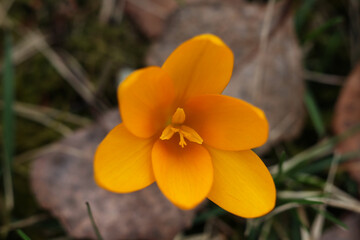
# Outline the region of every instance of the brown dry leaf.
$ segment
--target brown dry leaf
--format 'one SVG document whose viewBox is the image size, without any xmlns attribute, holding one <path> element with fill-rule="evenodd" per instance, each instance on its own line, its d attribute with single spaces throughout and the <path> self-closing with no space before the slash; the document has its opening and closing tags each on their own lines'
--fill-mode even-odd
<svg viewBox="0 0 360 240">
<path fill-rule="evenodd" d="M 355 68 L 346 81 L 344 86 L 341 92 L 335 108 L 333 127 L 335 133 L 339 134 L 360 123 L 360 62 Z M 352 152 L 360 150 L 360 133 L 359 133 L 344 141 L 339 145 L 338 145 L 336 150 L 341 153 Z M 360 156 L 359 158 L 351 162 L 346 163 L 345 166 L 352 176 L 360 184 Z"/>
<path fill-rule="evenodd" d="M 148 55 L 147 65 L 161 65 L 170 53 L 182 42 L 198 34 L 205 33 L 212 33 L 218 35 L 227 43 L 234 53 L 235 57 L 235 62 L 232 79 L 223 94 L 240 98 L 252 103 L 264 110 L 270 123 L 270 134 L 268 143 L 259 150 L 262 152 L 280 141 L 292 139 L 298 135 L 302 128 L 304 117 L 303 99 L 304 83 L 302 77 L 302 71 L 301 52 L 297 42 L 292 23 L 292 16 L 285 16 L 289 5 L 283 4 L 276 4 L 272 20 L 269 25 L 270 33 L 265 52 L 260 51 L 260 37 L 263 26 L 263 20 L 265 13 L 265 5 L 247 4 L 236 5 L 219 2 L 211 4 L 204 4 L 188 5 L 178 10 L 170 20 L 168 26 L 161 39 L 152 46 Z M 260 61 L 261 57 L 262 66 L 258 67 Z M 258 80 L 254 80 L 257 76 L 261 76 Z"/>
<path fill-rule="evenodd" d="M 208 2 L 215 2 L 219 0 L 127 0 L 125 8 L 126 13 L 131 17 L 145 35 L 150 38 L 155 38 L 161 35 L 165 29 L 166 25 L 168 19 L 175 11 L 183 6 L 190 4 L 194 4 Z M 238 4 L 242 3 L 242 0 L 222 0 L 225 2 L 231 3 Z"/>
<path fill-rule="evenodd" d="M 117 194 L 106 191 L 95 184 L 93 177 L 93 157 L 96 148 L 105 135 L 115 124 L 120 122 L 118 109 L 107 114 L 96 124 L 81 130 L 57 143 L 54 152 L 46 153 L 34 161 L 31 171 L 32 188 L 40 205 L 48 210 L 59 219 L 71 237 L 76 238 L 96 239 L 96 237 L 89 218 L 85 202 L 89 202 L 91 207 L 94 218 L 104 239 L 171 239 L 180 231 L 190 225 L 194 216 L 194 210 L 188 211 L 182 211 L 169 202 L 162 194 L 155 184 L 140 191 L 128 194 Z"/>
<path fill-rule="evenodd" d="M 176 0 L 128 0 L 126 4 L 125 9 L 126 13 L 130 16 L 139 27 L 142 32 L 149 38 L 154 38 L 158 36 L 162 33 L 167 18 L 176 10 L 178 6 Z"/>
</svg>

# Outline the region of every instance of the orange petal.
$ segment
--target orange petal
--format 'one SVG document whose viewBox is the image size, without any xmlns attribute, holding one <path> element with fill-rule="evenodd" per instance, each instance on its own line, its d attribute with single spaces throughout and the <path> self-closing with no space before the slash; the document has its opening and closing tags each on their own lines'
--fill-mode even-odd
<svg viewBox="0 0 360 240">
<path fill-rule="evenodd" d="M 193 128 L 203 139 L 204 143 L 219 149 L 235 151 L 241 150 L 245 150 L 257 147 L 265 143 L 268 136 L 268 123 L 264 114 L 261 110 L 246 102 L 235 98 L 222 95 L 203 95 L 192 98 L 185 104 L 184 108 L 186 115 L 186 119 L 185 124 Z"/>
<path fill-rule="evenodd" d="M 120 124 L 110 131 L 109 133 L 101 143 L 96 151 L 94 163 L 94 169 L 95 179 L 98 185 L 112 192 L 125 193 L 135 191 L 144 188 L 154 182 L 154 179 L 151 160 L 151 151 L 154 141 L 151 139 L 144 139 L 136 137 L 129 132 L 123 124 Z"/>
<path fill-rule="evenodd" d="M 184 101 L 190 97 L 201 94 L 216 93 L 221 93 L 227 85 L 230 79 L 232 73 L 234 57 L 232 51 L 224 43 L 220 38 L 210 34 L 204 34 L 195 37 L 185 42 L 175 49 L 165 62 L 162 67 L 171 77 L 175 84 L 175 88 L 178 92 L 178 97 Z"/>
<path fill-rule="evenodd" d="M 210 154 L 212 158 L 214 169 L 214 180 L 213 185 L 208 197 L 212 201 L 224 209 L 236 215 L 247 218 L 255 218 L 266 214 L 274 208 L 276 196 L 276 189 L 272 178 L 268 170 L 259 157 L 250 150 L 236 152 L 219 150 L 211 148 L 208 148 Z"/>
<path fill-rule="evenodd" d="M 175 94 L 173 83 L 167 74 L 158 67 L 148 67 L 134 72 L 124 81 L 120 85 L 118 91 L 118 96 L 120 105 L 120 109 L 123 121 L 128 130 L 136 136 L 144 138 L 150 137 L 165 127 L 165 123 L 171 116 L 174 110 L 173 105 Z"/>
<path fill-rule="evenodd" d="M 178 207 L 184 209 L 191 209 L 205 199 L 211 187 L 213 179 L 213 169 L 209 153 L 206 149 L 199 144 L 188 142 L 186 146 L 183 148 L 178 144 L 179 140 L 178 135 L 169 140 L 158 140 L 154 145 L 152 152 L 152 159 L 154 172 L 157 183 L 159 187 L 166 197 Z"/>
</svg>

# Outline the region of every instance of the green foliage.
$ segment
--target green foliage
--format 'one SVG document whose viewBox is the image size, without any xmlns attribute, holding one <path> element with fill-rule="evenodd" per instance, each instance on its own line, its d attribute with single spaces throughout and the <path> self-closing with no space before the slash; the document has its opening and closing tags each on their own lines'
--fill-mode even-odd
<svg viewBox="0 0 360 240">
<path fill-rule="evenodd" d="M 325 127 L 321 118 L 321 115 L 318 107 L 317 106 L 313 97 L 309 90 L 307 90 L 305 94 L 305 104 L 308 110 L 308 112 L 313 123 L 314 127 L 317 132 L 317 133 L 320 138 L 325 136 Z"/>
<path fill-rule="evenodd" d="M 90 204 L 87 202 L 86 201 L 86 205 L 88 213 L 90 219 L 94 230 L 96 234 L 98 240 L 103 240 L 103 237 L 102 237 L 96 224 L 91 210 Z"/>
<path fill-rule="evenodd" d="M 24 240 L 30 240 L 32 239 L 28 237 L 22 230 L 18 229 L 16 231 L 19 236 Z"/>
</svg>

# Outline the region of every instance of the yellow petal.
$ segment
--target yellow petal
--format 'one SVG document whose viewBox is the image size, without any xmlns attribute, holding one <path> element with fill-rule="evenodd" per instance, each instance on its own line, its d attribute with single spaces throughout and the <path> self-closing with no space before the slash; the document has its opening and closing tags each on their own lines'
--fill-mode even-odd
<svg viewBox="0 0 360 240">
<path fill-rule="evenodd" d="M 178 145 L 179 139 L 178 137 L 174 137 L 169 140 L 158 140 L 155 144 L 152 151 L 152 159 L 154 172 L 157 183 L 159 187 L 165 196 L 178 207 L 184 209 L 191 209 L 205 199 L 211 187 L 213 179 L 213 169 L 209 153 L 206 149 L 199 144 L 188 142 L 184 148 Z"/>
<path fill-rule="evenodd" d="M 187 117 L 185 123 L 183 123 L 191 127 L 201 136 L 204 141 L 204 143 L 219 149 L 235 151 L 241 150 L 245 150 L 257 147 L 265 143 L 268 136 L 268 123 L 264 114 L 261 110 L 246 102 L 235 98 L 222 95 L 203 95 L 192 98 L 185 104 L 184 109 Z"/>
<path fill-rule="evenodd" d="M 174 110 L 173 105 L 175 94 L 173 83 L 167 74 L 158 67 L 148 67 L 134 72 L 119 86 L 118 93 L 121 115 L 124 123 L 128 130 L 136 136 L 144 138 L 150 137 L 164 128 L 166 123 L 169 119 Z"/>
<path fill-rule="evenodd" d="M 209 147 L 208 150 L 212 158 L 214 170 L 214 180 L 213 185 L 208 197 L 212 201 L 224 209 L 236 215 L 247 218 L 255 218 L 266 214 L 274 208 L 276 196 L 276 189 L 272 178 L 268 170 L 259 157 L 250 150 L 248 150 L 237 152 L 218 150 Z"/>
<path fill-rule="evenodd" d="M 151 151 L 154 141 L 151 139 L 145 139 L 136 137 L 129 132 L 123 124 L 121 124 L 112 129 L 101 143 L 96 151 L 94 163 L 94 171 L 95 179 L 98 185 L 112 192 L 125 193 L 135 191 L 144 188 L 154 182 L 151 158 Z"/>
<path fill-rule="evenodd" d="M 221 93 L 227 85 L 231 77 L 233 66 L 233 52 L 226 46 L 222 40 L 215 36 L 210 34 L 204 34 L 195 37 L 181 44 L 168 58 L 165 62 L 162 67 L 171 77 L 175 84 L 175 88 L 178 92 L 178 97 L 184 101 L 190 97 L 201 94 L 216 93 Z"/>
</svg>

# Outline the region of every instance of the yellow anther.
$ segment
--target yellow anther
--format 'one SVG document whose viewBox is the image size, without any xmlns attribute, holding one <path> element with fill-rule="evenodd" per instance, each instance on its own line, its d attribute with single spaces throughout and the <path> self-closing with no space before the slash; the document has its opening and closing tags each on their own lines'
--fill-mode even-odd
<svg viewBox="0 0 360 240">
<path fill-rule="evenodd" d="M 185 138 L 190 141 L 195 143 L 202 144 L 203 140 L 197 132 L 193 129 L 192 128 L 185 125 L 181 125 L 185 120 L 185 113 L 183 109 L 182 108 L 178 108 L 174 114 L 172 118 L 172 123 L 167 126 L 163 131 L 160 137 L 161 140 L 169 140 L 175 133 L 179 133 L 180 141 L 179 140 L 179 144 L 183 149 L 187 144 Z"/>
<path fill-rule="evenodd" d="M 163 131 L 160 137 L 161 140 L 167 140 L 169 139 L 174 135 L 175 131 L 174 132 L 171 125 L 168 125 Z"/>
<path fill-rule="evenodd" d="M 190 141 L 193 142 L 200 144 L 202 144 L 203 140 L 197 132 L 193 129 L 187 126 L 183 125 L 181 125 L 179 133 L 181 134 Z"/>
<path fill-rule="evenodd" d="M 173 116 L 172 117 L 172 123 L 175 124 L 182 124 L 185 120 L 185 113 L 183 109 L 181 108 L 177 108 L 177 109 Z"/>
</svg>

